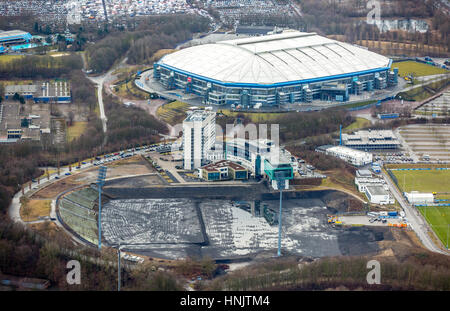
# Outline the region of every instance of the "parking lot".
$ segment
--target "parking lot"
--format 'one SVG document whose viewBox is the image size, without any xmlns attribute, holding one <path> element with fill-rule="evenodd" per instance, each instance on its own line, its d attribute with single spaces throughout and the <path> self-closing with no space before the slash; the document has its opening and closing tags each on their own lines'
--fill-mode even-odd
<svg viewBox="0 0 450 311">
<path fill-rule="evenodd" d="M 373 160 L 376 161 L 381 161 L 385 163 L 413 163 L 414 161 L 410 154 L 406 152 L 399 151 L 397 152 L 387 152 L 381 153 L 383 152 L 375 153 L 373 155 Z"/>
</svg>

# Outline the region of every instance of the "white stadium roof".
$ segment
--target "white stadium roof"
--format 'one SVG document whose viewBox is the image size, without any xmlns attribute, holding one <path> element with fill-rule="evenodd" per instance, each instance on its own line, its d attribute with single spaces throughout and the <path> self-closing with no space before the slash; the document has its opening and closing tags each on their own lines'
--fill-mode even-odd
<svg viewBox="0 0 450 311">
<path fill-rule="evenodd" d="M 386 57 L 352 45 L 323 37 L 313 33 L 307 33 L 295 31 L 286 31 L 280 34 L 223 41 L 186 48 L 163 57 L 158 63 L 164 67 L 224 83 L 269 84 L 324 78 L 332 76 L 347 75 L 357 72 L 373 71 L 390 66 L 390 59 Z"/>
</svg>

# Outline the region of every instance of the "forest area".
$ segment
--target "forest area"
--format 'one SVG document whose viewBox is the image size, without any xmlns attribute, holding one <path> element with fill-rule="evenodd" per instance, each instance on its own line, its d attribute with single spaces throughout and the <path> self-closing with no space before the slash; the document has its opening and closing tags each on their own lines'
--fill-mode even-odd
<svg viewBox="0 0 450 311">
<path fill-rule="evenodd" d="M 104 38 L 92 45 L 88 46 L 86 50 L 89 66 L 94 72 L 99 73 L 106 72 L 119 59 L 127 55 L 129 64 L 147 64 L 158 49 L 174 48 L 176 45 L 192 38 L 193 33 L 205 31 L 208 29 L 208 19 L 199 16 L 191 15 L 172 15 L 168 16 L 153 16 L 141 21 L 133 31 L 116 32 L 112 32 Z"/>
<path fill-rule="evenodd" d="M 381 33 L 378 27 L 366 23 L 367 14 L 371 11 L 366 6 L 368 1 L 358 0 L 352 0 L 343 2 L 323 0 L 295 0 L 300 3 L 304 14 L 303 18 L 307 27 L 307 31 L 315 31 L 332 37 L 337 35 L 336 39 L 363 45 L 377 52 L 382 52 L 392 55 L 409 55 L 428 52 L 432 56 L 439 56 L 444 57 L 448 56 L 450 45 L 450 19 L 446 13 L 439 9 L 438 0 L 412 0 L 380 1 L 381 15 L 381 20 L 401 20 L 414 19 L 428 21 L 429 30 L 423 33 L 411 31 L 393 30 Z M 375 44 L 366 41 L 375 41 Z M 387 49 L 383 46 L 388 44 Z"/>
</svg>

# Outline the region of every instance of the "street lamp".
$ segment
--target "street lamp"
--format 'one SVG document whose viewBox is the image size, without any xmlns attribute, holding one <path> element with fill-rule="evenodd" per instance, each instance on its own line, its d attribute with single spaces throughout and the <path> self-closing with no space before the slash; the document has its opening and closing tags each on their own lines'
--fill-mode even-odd
<svg viewBox="0 0 450 311">
<path fill-rule="evenodd" d="M 105 182 L 106 176 L 107 167 L 105 166 L 100 166 L 97 181 L 97 187 L 99 195 L 99 201 L 98 206 L 99 204 L 98 213 L 98 248 L 101 249 L 101 198 L 102 188 Z"/>
</svg>

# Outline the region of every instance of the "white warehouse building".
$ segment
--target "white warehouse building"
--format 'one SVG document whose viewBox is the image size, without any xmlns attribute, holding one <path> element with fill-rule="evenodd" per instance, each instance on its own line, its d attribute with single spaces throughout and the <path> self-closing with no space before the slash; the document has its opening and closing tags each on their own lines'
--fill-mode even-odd
<svg viewBox="0 0 450 311">
<path fill-rule="evenodd" d="M 405 192 L 404 194 L 410 204 L 430 204 L 434 203 L 434 195 L 431 193 L 421 193 L 417 191 L 412 191 L 409 193 Z"/>
<path fill-rule="evenodd" d="M 383 205 L 388 204 L 394 204 L 395 202 L 394 198 L 392 197 L 387 189 L 386 190 L 387 186 L 375 185 L 373 186 L 366 186 L 365 189 L 365 193 L 370 202 L 370 203 Z"/>
<path fill-rule="evenodd" d="M 317 152 L 324 152 L 325 154 L 333 156 L 341 159 L 353 165 L 357 166 L 361 166 L 372 163 L 373 157 L 371 153 L 366 152 L 350 148 L 343 146 L 337 146 L 326 145 L 315 148 Z"/>
<path fill-rule="evenodd" d="M 183 122 L 184 169 L 188 170 L 192 170 L 200 167 L 204 165 L 206 160 L 206 152 L 211 149 L 214 145 L 216 137 L 215 119 L 216 113 L 211 111 L 201 110 L 191 111 Z"/>
</svg>

